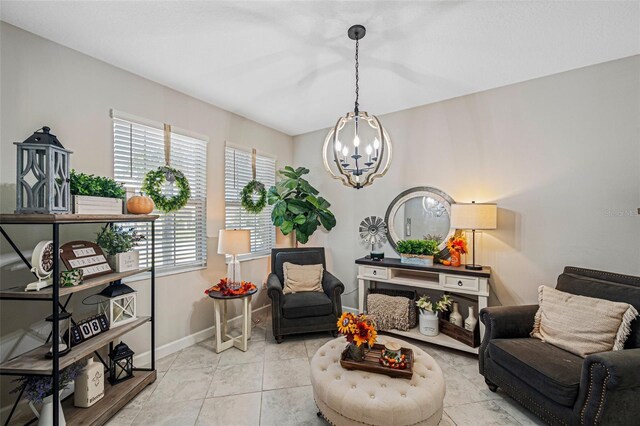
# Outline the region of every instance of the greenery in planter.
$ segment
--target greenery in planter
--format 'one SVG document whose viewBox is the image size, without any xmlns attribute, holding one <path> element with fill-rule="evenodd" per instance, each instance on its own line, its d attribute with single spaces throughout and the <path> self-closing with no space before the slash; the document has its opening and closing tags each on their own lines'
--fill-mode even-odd
<svg viewBox="0 0 640 426">
<path fill-rule="evenodd" d="M 125 189 L 113 179 L 108 177 L 103 177 L 82 173 L 78 173 L 74 170 L 72 170 L 70 176 L 70 191 L 72 195 L 77 195 L 103 197 L 124 199 L 126 194 Z"/>
<path fill-rule="evenodd" d="M 452 300 L 450 296 L 446 294 L 434 305 L 429 296 L 425 294 L 416 302 L 416 306 L 422 311 L 431 312 L 446 312 L 452 304 Z"/>
<path fill-rule="evenodd" d="M 125 229 L 119 226 L 115 225 L 112 226 L 106 225 L 97 235 L 96 243 L 110 256 L 131 251 L 138 243 L 140 241 L 145 239 L 144 235 L 137 233 L 133 228 Z"/>
<path fill-rule="evenodd" d="M 439 252 L 438 243 L 436 240 L 402 240 L 397 242 L 396 251 L 401 254 L 416 255 L 421 255 L 430 256 L 435 254 Z"/>
<path fill-rule="evenodd" d="M 310 236 L 321 226 L 330 231 L 336 224 L 335 216 L 329 209 L 331 204 L 322 197 L 318 196 L 319 191 L 312 186 L 302 176 L 309 173 L 309 169 L 302 167 L 295 169 L 287 166 L 277 172 L 283 178 L 274 186 L 269 189 L 267 196 L 269 205 L 273 206 L 271 217 L 274 225 L 281 228 L 282 234 L 287 235 L 294 230 L 297 242 L 304 243 L 308 242 Z"/>
</svg>

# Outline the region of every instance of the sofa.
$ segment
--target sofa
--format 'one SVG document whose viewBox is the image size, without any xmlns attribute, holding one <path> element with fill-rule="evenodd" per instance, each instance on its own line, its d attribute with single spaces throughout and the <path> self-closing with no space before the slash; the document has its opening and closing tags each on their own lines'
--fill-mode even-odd
<svg viewBox="0 0 640 426">
<path fill-rule="evenodd" d="M 623 350 L 595 353 L 582 358 L 530 336 L 538 305 L 506 306 L 484 308 L 479 315 L 485 326 L 485 332 L 479 353 L 479 369 L 491 391 L 496 391 L 498 387 L 547 423 L 553 425 L 631 425 L 640 423 L 640 320 L 633 321 L 630 334 Z M 556 288 L 561 291 L 584 296 L 629 303 L 640 311 L 640 277 L 631 276 L 567 266 L 558 278 Z"/>
<path fill-rule="evenodd" d="M 344 286 L 341 281 L 326 270 L 325 252 L 323 247 L 318 248 L 298 248 L 272 249 L 271 258 L 271 272 L 267 280 L 267 291 L 272 303 L 272 318 L 273 332 L 277 343 L 281 343 L 286 335 L 313 332 L 328 331 L 337 337 L 337 321 L 342 313 L 341 295 L 344 291 Z M 306 292 L 283 294 L 284 283 L 283 266 L 285 262 L 301 265 L 322 264 L 324 269 L 322 284 L 323 292 Z"/>
</svg>

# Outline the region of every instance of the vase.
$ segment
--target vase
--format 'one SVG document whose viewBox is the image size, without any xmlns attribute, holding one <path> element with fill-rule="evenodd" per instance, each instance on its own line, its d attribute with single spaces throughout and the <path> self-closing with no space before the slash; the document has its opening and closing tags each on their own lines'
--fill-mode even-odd
<svg viewBox="0 0 640 426">
<path fill-rule="evenodd" d="M 439 333 L 439 322 L 437 314 L 433 312 L 429 311 L 420 310 L 419 323 L 419 330 L 421 334 L 428 336 L 437 336 Z"/>
<path fill-rule="evenodd" d="M 475 317 L 474 308 L 469 306 L 468 311 L 468 316 L 464 322 L 464 328 L 469 331 L 473 331 L 475 328 L 477 324 L 478 320 L 476 316 Z"/>
<path fill-rule="evenodd" d="M 43 399 L 43 405 L 39 413 L 31 401 L 29 403 L 30 407 L 38 419 L 37 426 L 50 426 L 54 424 L 53 419 L 53 395 L 49 395 Z M 58 418 L 59 422 L 58 421 L 59 426 L 65 426 L 66 424 L 62 407 L 61 402 L 61 396 L 58 400 L 59 409 L 58 410 L 59 414 Z M 62 393 L 60 390 L 60 397 Z"/>
<path fill-rule="evenodd" d="M 456 250 L 451 250 L 450 253 L 450 258 L 451 266 L 456 267 L 462 266 L 461 265 L 461 253 Z"/>
<path fill-rule="evenodd" d="M 459 306 L 457 302 L 453 302 L 453 309 L 451 313 L 449 318 L 449 322 L 457 326 L 462 327 L 463 327 L 464 321 L 463 323 L 463 318 L 459 311 Z"/>
<path fill-rule="evenodd" d="M 364 344 L 359 346 L 357 344 L 353 343 L 349 343 L 348 348 L 348 354 L 347 354 L 349 359 L 359 362 L 364 361 L 365 357 L 365 348 Z"/>
</svg>

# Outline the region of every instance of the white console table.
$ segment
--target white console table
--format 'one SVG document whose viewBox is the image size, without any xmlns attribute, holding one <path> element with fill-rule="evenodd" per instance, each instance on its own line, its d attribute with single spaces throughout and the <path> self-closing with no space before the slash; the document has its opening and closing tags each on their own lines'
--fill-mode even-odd
<svg viewBox="0 0 640 426">
<path fill-rule="evenodd" d="M 446 291 L 454 295 L 459 294 L 477 298 L 478 308 L 476 314 L 487 305 L 490 292 L 490 283 L 491 269 L 487 267 L 477 271 L 464 269 L 464 267 L 454 267 L 439 265 L 428 267 L 404 264 L 398 258 L 386 258 L 380 261 L 375 261 L 365 258 L 355 260 L 358 267 L 359 303 L 359 312 L 366 313 L 366 295 L 371 284 L 382 283 L 391 286 L 395 285 L 435 290 Z M 478 348 L 473 348 L 441 333 L 433 337 L 422 335 L 417 327 L 408 331 L 390 330 L 386 332 L 411 338 L 472 353 L 478 353 Z M 484 325 L 480 322 L 480 337 L 484 336 Z M 467 313 L 461 312 L 465 317 Z"/>
</svg>

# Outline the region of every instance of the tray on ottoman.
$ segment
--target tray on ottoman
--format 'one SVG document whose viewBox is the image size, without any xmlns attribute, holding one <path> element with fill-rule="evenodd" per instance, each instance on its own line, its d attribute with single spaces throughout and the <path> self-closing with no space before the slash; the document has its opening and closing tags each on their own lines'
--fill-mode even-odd
<svg viewBox="0 0 640 426">
<path fill-rule="evenodd" d="M 380 359 L 385 346 L 381 344 L 374 344 L 371 350 L 366 353 L 364 361 L 355 361 L 347 358 L 348 350 L 348 345 L 342 352 L 340 361 L 340 365 L 347 370 L 360 370 L 385 375 L 396 378 L 400 378 L 411 379 L 413 375 L 413 368 L 414 358 L 412 349 L 401 347 L 401 354 L 405 355 L 407 365 L 405 369 L 397 369 L 385 366 L 380 363 Z"/>
</svg>

